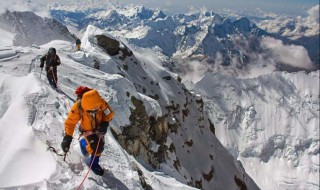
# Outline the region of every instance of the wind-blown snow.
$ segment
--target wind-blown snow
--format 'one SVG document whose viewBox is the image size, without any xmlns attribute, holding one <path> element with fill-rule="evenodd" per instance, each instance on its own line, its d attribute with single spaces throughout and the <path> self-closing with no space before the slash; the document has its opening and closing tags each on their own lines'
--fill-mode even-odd
<svg viewBox="0 0 320 190">
<path fill-rule="evenodd" d="M 2 75 L 0 78 L 0 86 L 1 90 L 0 99 L 1 110 L 0 130 L 2 131 L 0 135 L 0 154 L 2 155 L 0 161 L 0 187 L 14 187 L 27 185 L 39 182 L 49 178 L 55 172 L 56 166 L 55 160 L 52 154 L 46 151 L 46 146 L 36 138 L 30 125 L 29 121 L 31 105 L 28 105 L 30 99 L 41 90 L 36 82 L 34 74 L 30 74 L 25 77 L 13 77 L 9 75 Z"/>
</svg>

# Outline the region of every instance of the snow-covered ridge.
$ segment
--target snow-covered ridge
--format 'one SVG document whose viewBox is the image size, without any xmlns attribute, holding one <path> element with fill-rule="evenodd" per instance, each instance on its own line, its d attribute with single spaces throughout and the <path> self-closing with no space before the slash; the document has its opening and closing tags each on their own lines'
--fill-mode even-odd
<svg viewBox="0 0 320 190">
<path fill-rule="evenodd" d="M 20 167 L 10 152 L 20 154 L 28 162 L 32 160 L 19 153 L 26 149 L 34 153 L 36 148 L 16 143 L 17 149 L 12 149 L 8 146 L 2 150 L 7 151 L 7 158 L 0 160 L 0 166 L 9 166 L 11 170 L 5 167 L 0 170 L 0 176 L 16 176 L 12 177 L 0 178 L 7 180 L 0 183 L 0 187 L 16 187 L 27 188 L 32 187 L 52 189 L 74 189 L 81 182 L 87 169 L 83 163 L 79 151 L 77 140 L 73 140 L 71 151 L 66 163 L 58 156 L 45 150 L 47 144 L 59 150 L 63 132 L 63 123 L 73 101 L 74 89 L 81 84 L 97 89 L 104 98 L 108 100 L 116 114 L 111 124 L 115 130 L 110 130 L 106 138 L 106 151 L 101 158 L 101 165 L 108 170 L 102 179 L 91 174 L 91 180 L 87 180 L 84 185 L 88 189 L 93 188 L 102 189 L 106 187 L 113 188 L 117 185 L 131 189 L 142 189 L 142 180 L 155 189 L 192 189 L 186 185 L 207 189 L 224 187 L 232 189 L 244 186 L 250 189 L 259 189 L 245 172 L 242 167 L 223 147 L 214 135 L 214 127 L 203 110 L 201 98 L 190 93 L 178 79 L 177 75 L 168 71 L 157 62 L 146 55 L 133 52 L 121 41 L 118 45 L 118 53 L 113 56 L 108 55 L 98 40 L 117 40 L 100 29 L 90 26 L 82 39 L 84 51 L 73 52 L 69 42 L 59 41 L 53 41 L 37 49 L 28 47 L 19 50 L 20 56 L 6 62 L 1 62 L 0 71 L 8 74 L 1 76 L 1 81 L 10 81 L 13 75 L 19 73 L 21 77 L 26 75 L 30 77 L 36 90 L 32 92 L 30 99 L 25 99 L 26 94 L 22 94 L 22 98 L 28 102 L 14 106 L 16 100 L 7 95 L 9 89 L 19 89 L 18 83 L 9 87 L 7 83 L 1 82 L 0 86 L 5 98 L 1 98 L 2 117 L 0 121 L 1 127 L 7 133 L 1 133 L 1 144 L 20 126 L 25 128 L 29 127 L 30 137 L 38 139 L 37 149 L 45 156 L 37 156 L 39 165 L 41 160 L 51 165 L 39 178 L 33 180 L 26 178 L 26 174 L 21 175 L 21 180 L 15 175 Z M 40 74 L 38 57 L 47 51 L 48 47 L 55 47 L 62 63 L 58 68 L 58 85 L 62 92 L 58 93 L 50 88 L 42 72 L 42 79 L 39 78 Z M 16 108 L 24 111 L 20 120 L 12 119 Z M 25 171 L 32 176 L 32 164 L 28 164 Z M 99 63 L 99 70 L 94 69 L 95 61 Z M 159 171 L 152 173 L 151 167 Z M 140 166 L 136 159 L 144 164 Z"/>
<path fill-rule="evenodd" d="M 20 56 L 10 60 L 0 62 L 0 127 L 2 131 L 0 135 L 0 140 L 2 159 L 0 159 L 0 188 L 38 189 L 74 189 L 78 187 L 83 179 L 88 168 L 83 164 L 76 135 L 73 141 L 71 151 L 66 158 L 66 162 L 59 156 L 48 150 L 48 145 L 53 146 L 61 153 L 60 146 L 63 137 L 64 129 L 63 124 L 75 97 L 74 90 L 78 85 L 86 85 L 98 89 L 103 97 L 108 100 L 117 111 L 118 99 L 111 100 L 119 91 L 115 91 L 114 87 L 124 87 L 130 83 L 119 75 L 111 75 L 82 65 L 69 58 L 68 54 L 73 51 L 68 42 L 54 41 L 37 49 L 30 47 L 21 48 L 11 47 L 20 52 Z M 106 141 L 105 153 L 101 159 L 101 164 L 106 170 L 106 174 L 101 178 L 91 173 L 83 185 L 84 189 L 143 189 L 141 184 L 140 177 L 153 189 L 194 189 L 161 172 L 155 172 L 144 169 L 136 160 L 122 149 L 109 130 Z M 50 88 L 43 72 L 42 76 L 39 67 L 39 57 L 45 53 L 49 47 L 56 47 L 63 64 L 58 67 L 59 87 L 58 92 Z M 117 112 L 119 120 L 125 114 L 126 110 L 120 108 Z M 124 99 L 120 104 L 126 104 Z M 10 50 L 0 49 L 5 52 Z M 123 98 L 127 97 L 124 93 Z"/>
<path fill-rule="evenodd" d="M 179 82 L 177 76 L 163 68 L 156 60 L 148 58 L 148 56 L 136 52 L 132 53 L 125 44 L 120 45 L 118 54 L 111 57 L 104 54 L 104 49 L 99 44 L 98 36 L 104 35 L 111 40 L 115 39 L 104 31 L 93 26 L 88 26 L 87 30 L 82 39 L 84 48 L 86 52 L 83 56 L 82 62 L 87 65 L 92 66 L 93 59 L 100 63 L 100 69 L 110 74 L 119 74 L 132 83 L 124 88 L 118 86 L 116 92 L 121 94 L 126 97 L 126 101 L 130 107 L 120 106 L 116 106 L 115 110 L 121 112 L 125 111 L 126 117 L 115 118 L 115 125 L 120 127 L 121 132 L 116 135 L 120 143 L 129 153 L 134 155 L 155 168 L 161 168 L 164 172 L 173 176 L 180 181 L 199 188 L 209 189 L 213 187 L 226 186 L 233 188 L 237 186 L 234 178 L 243 172 L 240 165 L 231 160 L 227 152 L 223 151 L 221 146 L 214 135 L 214 127 L 203 110 L 200 98 L 189 93 L 182 83 Z M 215 181 L 213 170 L 217 172 L 217 177 L 223 175 L 225 179 L 219 182 Z M 255 186 L 249 178 L 245 176 L 244 183 L 255 188 Z M 121 100 L 125 97 L 118 96 L 112 100 Z M 231 165 L 221 167 L 227 161 Z M 204 148 L 209 151 L 206 152 L 200 151 Z M 230 167 L 225 174 L 225 167 Z"/>
</svg>

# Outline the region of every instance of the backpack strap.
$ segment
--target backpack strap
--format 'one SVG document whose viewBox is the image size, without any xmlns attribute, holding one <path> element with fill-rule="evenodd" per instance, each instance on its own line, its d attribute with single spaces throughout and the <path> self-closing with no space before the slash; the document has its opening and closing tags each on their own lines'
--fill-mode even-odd
<svg viewBox="0 0 320 190">
<path fill-rule="evenodd" d="M 82 109 L 83 111 L 81 104 L 81 99 L 79 99 L 77 100 L 78 104 L 78 111 L 80 115 L 81 121 L 83 117 Z M 80 133 L 78 139 L 79 140 L 83 134 L 83 130 L 82 129 L 81 124 L 79 124 L 79 131 Z"/>
<path fill-rule="evenodd" d="M 81 103 L 81 99 L 76 100 L 78 101 L 78 109 L 81 119 L 83 118 L 83 114 L 82 111 L 83 111 Z"/>
<path fill-rule="evenodd" d="M 97 129 L 96 113 L 95 111 L 94 113 L 92 112 L 91 114 L 93 118 L 94 122 L 95 123 L 91 123 L 91 127 L 92 131 L 96 131 Z M 77 100 L 78 102 L 78 110 L 82 121 L 83 115 L 83 109 L 81 103 L 82 99 L 81 98 Z M 81 124 L 79 128 L 79 129 L 82 134 L 83 132 L 83 131 L 81 127 Z"/>
</svg>

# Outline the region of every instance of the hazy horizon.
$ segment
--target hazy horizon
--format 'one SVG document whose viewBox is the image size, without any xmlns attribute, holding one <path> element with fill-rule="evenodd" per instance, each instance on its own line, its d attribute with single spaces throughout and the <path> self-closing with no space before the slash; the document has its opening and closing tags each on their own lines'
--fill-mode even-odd
<svg viewBox="0 0 320 190">
<path fill-rule="evenodd" d="M 143 5 L 150 8 L 156 9 L 156 8 L 165 10 L 169 13 L 173 14 L 178 13 L 183 13 L 188 12 L 191 8 L 198 9 L 205 9 L 209 10 L 216 11 L 223 9 L 229 9 L 239 11 L 253 11 L 259 9 L 263 11 L 272 12 L 279 14 L 286 14 L 296 16 L 306 16 L 309 9 L 314 6 L 319 4 L 319 0 L 284 0 L 280 1 L 272 0 L 264 1 L 266 0 L 231 0 L 227 1 L 223 0 L 196 0 L 198 1 L 190 0 L 166 0 L 162 1 L 154 0 L 123 0 L 120 2 L 116 0 L 111 0 L 107 2 L 124 5 L 128 4 L 139 5 Z M 49 0 L 30 0 L 26 1 L 20 0 L 12 0 L 10 1 L 0 1 L 0 12 L 3 12 L 5 10 L 12 10 L 23 11 L 27 10 L 35 12 L 41 12 L 44 14 L 48 8 L 48 4 L 59 3 L 87 3 L 102 2 L 98 0 L 55 0 L 57 1 Z"/>
</svg>

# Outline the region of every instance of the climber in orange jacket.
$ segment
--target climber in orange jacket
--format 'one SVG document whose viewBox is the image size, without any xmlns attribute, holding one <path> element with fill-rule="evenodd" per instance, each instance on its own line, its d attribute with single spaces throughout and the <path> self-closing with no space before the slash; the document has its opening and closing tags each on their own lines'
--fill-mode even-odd
<svg viewBox="0 0 320 190">
<path fill-rule="evenodd" d="M 89 167 L 92 164 L 91 168 L 94 173 L 98 175 L 103 175 L 104 171 L 99 164 L 99 158 L 104 148 L 104 135 L 106 134 L 109 123 L 112 119 L 114 115 L 114 113 L 110 106 L 99 94 L 97 90 L 86 87 L 81 86 L 76 89 L 76 93 L 79 99 L 73 105 L 65 122 L 65 135 L 61 145 L 63 151 L 68 153 L 72 139 L 72 138 L 76 124 L 80 121 L 80 130 L 82 134 L 83 138 L 79 141 L 80 143 L 81 152 L 86 156 L 91 155 L 90 159 L 86 159 L 86 163 Z"/>
</svg>

